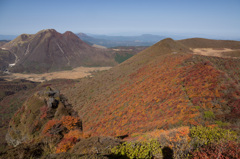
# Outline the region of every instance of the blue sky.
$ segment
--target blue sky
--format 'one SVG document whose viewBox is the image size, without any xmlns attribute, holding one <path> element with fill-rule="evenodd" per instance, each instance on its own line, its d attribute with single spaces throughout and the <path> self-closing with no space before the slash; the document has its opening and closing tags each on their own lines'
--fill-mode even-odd
<svg viewBox="0 0 240 159">
<path fill-rule="evenodd" d="M 8 35 L 26 33 L 35 33 L 42 29 L 53 28 L 60 32 L 64 32 L 68 30 L 75 32 L 75 33 L 80 32 L 98 34 L 107 34 L 130 35 L 146 33 L 158 34 L 169 33 L 175 34 L 198 35 L 213 35 L 229 37 L 240 37 L 240 0 L 64 0 L 0 0 L 0 34 Z"/>
</svg>

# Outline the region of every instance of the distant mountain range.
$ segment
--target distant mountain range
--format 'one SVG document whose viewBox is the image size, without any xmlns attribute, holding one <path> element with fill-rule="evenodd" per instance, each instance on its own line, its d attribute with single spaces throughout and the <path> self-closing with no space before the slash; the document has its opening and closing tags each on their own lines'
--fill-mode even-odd
<svg viewBox="0 0 240 159">
<path fill-rule="evenodd" d="M 108 47 L 127 46 L 150 46 L 159 41 L 166 38 L 166 36 L 155 35 L 149 34 L 145 34 L 137 36 L 116 36 L 100 35 L 88 34 L 90 35 L 83 33 L 76 33 L 76 34 L 79 38 L 85 42 L 90 45 L 94 45 L 94 44 L 103 46 Z M 18 36 L 16 35 L 0 35 L 0 40 L 12 40 L 16 38 Z"/>
<path fill-rule="evenodd" d="M 84 33 L 77 33 L 76 35 L 81 39 L 87 43 L 92 45 L 94 44 L 101 45 L 107 47 L 126 46 L 150 46 L 159 41 L 166 38 L 165 36 L 155 35 L 149 34 L 145 34 L 138 36 L 116 36 L 98 35 L 88 35 Z"/>
<path fill-rule="evenodd" d="M 119 36 L 103 35 L 80 33 L 76 33 L 76 34 L 79 38 L 85 42 L 90 45 L 98 45 L 106 47 L 128 46 L 150 46 L 166 38 L 171 38 L 175 40 L 179 40 L 183 39 L 199 37 L 210 39 L 223 40 L 233 40 L 240 41 L 240 38 L 232 38 L 226 37 L 205 35 L 199 34 L 183 34 L 185 35 L 167 33 L 163 33 L 159 35 L 155 34 L 144 34 L 136 36 Z M 18 35 L 0 35 L 0 40 L 11 40 L 15 39 Z"/>
</svg>

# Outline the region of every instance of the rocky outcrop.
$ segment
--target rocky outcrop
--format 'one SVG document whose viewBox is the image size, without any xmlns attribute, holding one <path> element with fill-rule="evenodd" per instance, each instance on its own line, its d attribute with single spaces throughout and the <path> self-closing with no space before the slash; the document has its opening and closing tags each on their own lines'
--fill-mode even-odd
<svg viewBox="0 0 240 159">
<path fill-rule="evenodd" d="M 51 159 L 60 158 L 70 158 L 74 157 L 79 158 L 93 157 L 100 158 L 108 158 L 107 156 L 111 155 L 111 148 L 120 144 L 122 141 L 119 139 L 111 137 L 91 137 L 91 135 L 83 132 L 82 123 L 77 113 L 73 109 L 71 104 L 69 104 L 67 99 L 61 94 L 59 90 L 51 88 L 47 86 L 45 90 L 37 92 L 31 97 L 25 101 L 23 105 L 15 114 L 10 122 L 8 132 L 6 136 L 7 143 L 11 146 L 8 150 L 0 154 L 0 158 L 53 158 Z"/>
<path fill-rule="evenodd" d="M 65 135 L 71 131 L 76 131 L 81 134 L 82 130 L 82 123 L 77 114 L 72 108 L 71 104 L 68 103 L 66 98 L 61 95 L 59 91 L 48 87 L 43 91 L 37 92 L 24 103 L 21 109 L 16 112 L 10 123 L 7 135 L 6 134 L 6 139 L 9 145 L 16 146 L 23 143 L 31 142 L 34 140 L 49 142 L 53 142 L 53 144 L 58 144 L 63 139 Z"/>
</svg>

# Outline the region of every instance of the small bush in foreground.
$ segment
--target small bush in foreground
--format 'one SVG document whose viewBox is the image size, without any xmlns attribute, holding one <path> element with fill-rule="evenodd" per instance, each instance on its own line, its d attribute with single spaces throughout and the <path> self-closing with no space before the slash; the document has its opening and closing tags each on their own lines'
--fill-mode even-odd
<svg viewBox="0 0 240 159">
<path fill-rule="evenodd" d="M 126 142 L 120 145 L 113 148 L 112 151 L 113 154 L 119 156 L 125 156 L 131 159 L 135 158 L 138 159 L 142 158 L 149 159 L 153 158 L 153 156 L 161 156 L 162 154 L 161 146 L 159 142 L 155 140 L 153 140 L 149 142 Z"/>
</svg>

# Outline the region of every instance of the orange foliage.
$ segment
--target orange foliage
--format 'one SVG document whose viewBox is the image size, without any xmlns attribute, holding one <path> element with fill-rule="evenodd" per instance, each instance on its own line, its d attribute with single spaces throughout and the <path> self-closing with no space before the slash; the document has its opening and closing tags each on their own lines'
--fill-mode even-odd
<svg viewBox="0 0 240 159">
<path fill-rule="evenodd" d="M 195 123 L 195 119 L 200 115 L 197 109 L 189 101 L 182 85 L 184 79 L 182 75 L 190 66 L 182 67 L 178 66 L 185 60 L 191 57 L 193 55 L 183 55 L 175 56 L 167 55 L 162 62 L 161 60 L 161 65 L 156 61 L 139 69 L 136 73 L 132 74 L 128 77 L 132 80 L 126 81 L 114 94 L 115 98 L 107 99 L 111 103 L 100 103 L 107 106 L 101 107 L 97 103 L 88 116 L 94 117 L 99 111 L 103 112 L 102 116 L 98 119 L 92 118 L 93 120 L 88 122 L 85 127 L 87 131 L 91 130 L 94 136 L 102 134 L 109 135 L 121 135 L 136 132 L 141 132 L 145 130 L 152 130 L 158 128 L 166 128 L 177 123 L 184 120 L 184 124 L 188 124 Z"/>
<path fill-rule="evenodd" d="M 53 120 L 49 120 L 45 125 L 42 132 L 44 134 L 46 134 L 48 131 L 49 130 L 55 125 L 59 123 L 60 123 L 60 121 L 56 119 L 51 119 Z"/>
<path fill-rule="evenodd" d="M 77 140 L 75 140 L 77 139 L 73 137 L 71 138 L 66 138 L 68 139 L 64 138 L 58 145 L 56 151 L 56 153 L 60 153 L 65 152 L 74 146 Z"/>
<path fill-rule="evenodd" d="M 157 128 L 162 129 L 172 128 L 176 126 L 185 125 L 197 125 L 202 124 L 202 112 L 208 110 L 220 112 L 223 104 L 224 93 L 229 88 L 224 86 L 226 81 L 223 73 L 215 68 L 210 62 L 203 62 L 202 60 L 194 61 L 193 55 L 189 54 L 180 54 L 170 55 L 170 54 L 149 62 L 134 73 L 130 74 L 128 77 L 120 78 L 118 79 L 121 80 L 126 81 L 110 94 L 106 99 L 92 102 L 93 106 L 84 112 L 84 116 L 89 117 L 85 122 L 85 130 L 91 132 L 93 136 L 96 135 L 111 135 L 115 136 L 129 134 L 136 132 L 144 132 L 153 130 Z M 232 104 L 238 105 L 238 103 L 236 102 Z M 192 60 L 195 62 L 187 62 Z"/>
<path fill-rule="evenodd" d="M 63 139 L 62 140 L 58 145 L 56 151 L 56 153 L 66 152 L 67 151 L 75 145 L 77 141 L 77 139 L 81 138 L 83 135 L 82 131 L 81 131 L 77 129 L 75 130 L 71 130 L 66 134 L 65 134 Z"/>
<path fill-rule="evenodd" d="M 66 135 L 65 133 L 64 138 L 71 138 L 72 137 L 77 139 L 83 137 L 83 135 L 82 131 L 81 131 L 77 129 L 75 130 L 70 130 Z"/>
<path fill-rule="evenodd" d="M 159 140 L 161 144 L 165 145 L 163 146 L 175 147 L 181 143 L 189 144 L 187 143 L 189 143 L 191 139 L 189 135 L 190 133 L 189 127 L 187 126 L 183 126 L 185 127 L 181 127 L 173 129 L 168 130 L 158 129 L 150 132 L 142 133 L 135 133 L 130 136 L 131 137 L 126 140 L 129 140 L 146 141 L 153 139 Z"/>
<path fill-rule="evenodd" d="M 79 122 L 79 118 L 77 117 L 67 116 L 63 116 L 61 120 L 64 127 L 65 127 L 69 130 L 71 130 L 76 127 Z"/>
<path fill-rule="evenodd" d="M 40 118 L 43 119 L 47 116 L 47 111 L 48 107 L 46 106 L 44 106 L 40 108 L 41 115 Z"/>
<path fill-rule="evenodd" d="M 44 134 L 51 137 L 51 134 L 48 133 L 48 129 L 49 130 L 57 124 L 62 124 L 60 125 L 70 130 L 67 134 L 64 134 L 64 137 L 58 145 L 56 151 L 56 153 L 66 152 L 68 150 L 76 144 L 77 140 L 78 139 L 83 137 L 83 134 L 81 130 L 80 129 L 76 129 L 74 128 L 79 128 L 79 122 L 80 122 L 78 117 L 67 116 L 63 116 L 60 120 L 53 119 L 48 121 L 45 125 L 45 126 L 42 132 Z M 67 132 L 62 132 L 65 133 Z"/>
<path fill-rule="evenodd" d="M 185 137 L 189 138 L 189 136 L 188 136 L 190 132 L 189 127 L 185 126 L 186 127 L 182 127 L 168 130 L 157 130 L 150 132 L 146 133 L 149 138 L 160 138 L 162 135 L 169 136 L 169 138 L 174 139 L 176 139 L 180 137 Z"/>
</svg>

